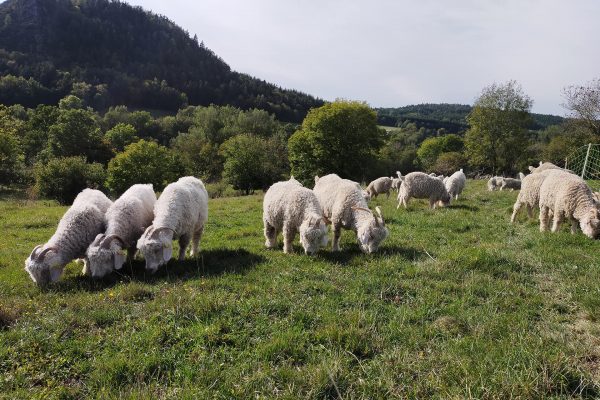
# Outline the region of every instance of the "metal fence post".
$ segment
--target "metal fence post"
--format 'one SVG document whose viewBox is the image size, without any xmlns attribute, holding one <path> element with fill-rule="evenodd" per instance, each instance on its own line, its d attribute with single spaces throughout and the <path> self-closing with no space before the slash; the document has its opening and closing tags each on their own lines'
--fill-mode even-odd
<svg viewBox="0 0 600 400">
<path fill-rule="evenodd" d="M 588 162 L 590 152 L 592 144 L 590 143 L 589 143 L 583 167 L 581 175 L 581 178 L 584 179 L 585 174 Z"/>
</svg>

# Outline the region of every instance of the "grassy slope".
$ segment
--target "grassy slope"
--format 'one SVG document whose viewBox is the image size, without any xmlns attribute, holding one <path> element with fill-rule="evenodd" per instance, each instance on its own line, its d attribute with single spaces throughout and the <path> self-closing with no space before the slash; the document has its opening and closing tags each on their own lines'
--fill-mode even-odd
<svg viewBox="0 0 600 400">
<path fill-rule="evenodd" d="M 23 261 L 34 246 L 50 236 L 65 209 L 48 202 L 25 203 L 4 198 L 0 206 L 0 397 L 82 397 L 247 398 L 252 397 L 313 398 L 380 398 L 401 397 L 442 398 L 550 398 L 599 396 L 599 356 L 600 278 L 597 254 L 600 242 L 567 233 L 539 234 L 535 221 L 522 220 L 512 227 L 507 221 L 517 192 L 486 193 L 483 182 L 469 182 L 464 198 L 447 210 L 429 211 L 421 200 L 412 202 L 408 211 L 396 210 L 392 199 L 379 198 L 374 204 L 381 204 L 392 234 L 379 253 L 371 256 L 360 254 L 351 233 L 343 232 L 342 253 L 321 252 L 316 258 L 264 250 L 261 221 L 261 196 L 212 200 L 201 260 L 170 264 L 154 276 L 145 275 L 139 261 L 127 272 L 96 283 L 79 275 L 80 266 L 70 263 L 63 281 L 46 291 L 37 289 L 23 270 Z"/>
</svg>

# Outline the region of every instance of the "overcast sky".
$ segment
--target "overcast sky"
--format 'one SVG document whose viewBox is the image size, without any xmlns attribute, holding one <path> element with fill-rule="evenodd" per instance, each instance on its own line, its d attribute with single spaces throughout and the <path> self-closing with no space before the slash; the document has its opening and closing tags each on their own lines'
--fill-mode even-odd
<svg viewBox="0 0 600 400">
<path fill-rule="evenodd" d="M 514 79 L 521 83 L 525 92 L 534 99 L 533 112 L 563 114 L 561 89 L 569 84 L 584 83 L 600 76 L 600 0 L 363 0 L 127 0 L 132 4 L 163 14 L 201 40 L 235 70 L 249 74 L 286 88 L 297 89 L 327 100 L 342 98 L 367 101 L 373 107 L 391 107 L 422 103 L 472 103 L 483 87 L 489 84 Z"/>
</svg>

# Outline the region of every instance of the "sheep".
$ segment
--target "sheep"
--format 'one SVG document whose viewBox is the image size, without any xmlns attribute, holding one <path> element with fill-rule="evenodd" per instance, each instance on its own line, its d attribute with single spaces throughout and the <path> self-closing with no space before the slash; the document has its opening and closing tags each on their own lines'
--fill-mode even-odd
<svg viewBox="0 0 600 400">
<path fill-rule="evenodd" d="M 196 256 L 199 251 L 199 244 L 208 216 L 208 194 L 201 180 L 191 176 L 181 178 L 176 182 L 169 184 L 164 190 L 156 202 L 154 208 L 154 219 L 137 243 L 137 248 L 146 260 L 146 269 L 154 273 L 162 265 L 166 264 L 172 257 L 172 241 L 179 238 L 179 261 L 184 260 L 187 247 L 192 241 L 191 255 Z"/>
<path fill-rule="evenodd" d="M 513 213 L 511 216 L 511 223 L 515 222 L 518 213 L 523 206 L 527 206 L 527 211 L 529 218 L 533 218 L 533 210 L 539 207 L 540 188 L 544 180 L 553 169 L 549 169 L 538 173 L 533 173 L 524 177 L 521 183 L 521 189 L 517 197 L 517 199 L 513 207 Z"/>
<path fill-rule="evenodd" d="M 503 178 L 501 183 L 500 190 L 503 191 L 506 187 L 506 189 L 515 190 L 519 190 L 521 187 L 521 180 L 512 178 Z"/>
<path fill-rule="evenodd" d="M 292 177 L 291 180 L 275 183 L 267 190 L 263 202 L 263 217 L 265 242 L 266 248 L 274 248 L 277 244 L 277 232 L 282 230 L 284 241 L 284 254 L 293 252 L 292 243 L 296 233 L 300 233 L 300 241 L 307 255 L 316 254 L 320 247 L 326 247 L 328 239 L 327 224 L 316 196 L 313 191 L 305 187 Z"/>
<path fill-rule="evenodd" d="M 402 174 L 398 171 L 396 171 L 397 176 L 396 178 L 392 177 L 392 182 L 391 189 L 399 192 L 401 184 L 402 184 L 403 180 Z"/>
<path fill-rule="evenodd" d="M 458 200 L 458 196 L 462 193 L 466 183 L 466 177 L 464 173 L 462 168 L 443 180 L 444 185 L 450 196 L 455 198 L 455 200 Z"/>
<path fill-rule="evenodd" d="M 369 194 L 372 199 L 377 197 L 380 194 L 385 193 L 389 199 L 389 197 L 391 188 L 393 180 L 393 178 L 387 177 L 380 177 L 370 182 L 366 189 L 367 193 Z"/>
<path fill-rule="evenodd" d="M 87 267 L 83 273 L 96 278 L 100 278 L 110 273 L 113 269 L 120 270 L 126 260 L 126 253 L 131 260 L 136 252 L 136 242 L 145 230 L 152 222 L 154 216 L 153 209 L 156 199 L 152 184 L 135 184 L 126 191 L 111 205 L 106 213 L 106 232 L 97 235 L 94 241 L 87 249 Z"/>
<path fill-rule="evenodd" d="M 519 172 L 518 175 L 518 179 L 522 181 L 525 177 L 525 176 L 526 175 L 521 172 Z"/>
<path fill-rule="evenodd" d="M 402 203 L 406 209 L 410 198 L 429 198 L 430 208 L 435 208 L 436 203 L 440 202 L 444 205 L 449 205 L 451 198 L 443 182 L 436 178 L 433 178 L 422 172 L 413 172 L 406 175 L 398 195 L 398 209 Z"/>
<path fill-rule="evenodd" d="M 570 172 L 572 172 L 559 167 L 552 163 L 548 162 L 542 162 L 541 160 L 538 167 L 529 166 L 528 168 L 531 173 L 537 173 L 550 169 L 556 169 Z"/>
<path fill-rule="evenodd" d="M 377 251 L 382 242 L 386 239 L 389 233 L 382 216 L 380 208 L 376 207 L 377 216 L 370 210 L 360 191 L 360 186 L 355 182 L 340 178 L 336 173 L 320 177 L 315 177 L 315 186 L 313 190 L 322 208 L 324 217 L 328 219 L 332 225 L 333 234 L 332 251 L 340 251 L 339 242 L 342 228 L 355 231 L 360 249 L 365 253 L 372 253 Z"/>
<path fill-rule="evenodd" d="M 488 191 L 493 191 L 497 190 L 501 187 L 502 183 L 503 177 L 498 176 L 494 176 L 489 179 L 487 185 Z"/>
<path fill-rule="evenodd" d="M 105 229 L 105 213 L 112 203 L 101 191 L 90 189 L 84 189 L 75 199 L 72 205 L 62 217 L 54 234 L 46 244 L 36 246 L 25 262 L 25 268 L 34 282 L 43 287 L 50 283 L 59 280 L 66 264 L 75 259 L 84 258 L 86 250 L 95 237 Z M 84 270 L 87 268 L 84 261 Z"/>
<path fill-rule="evenodd" d="M 370 202 L 371 201 L 371 197 L 370 193 L 366 190 L 363 190 L 361 187 L 361 193 L 366 202 Z"/>
<path fill-rule="evenodd" d="M 554 170 L 548 173 L 541 186 L 539 202 L 540 212 L 539 218 L 540 222 L 540 231 L 548 231 L 550 211 L 553 213 L 553 223 L 551 231 L 556 232 L 565 218 L 571 221 L 571 234 L 577 233 L 577 221 L 583 233 L 590 238 L 596 238 L 600 232 L 600 207 L 596 201 L 591 190 L 584 180 L 573 174 L 558 170 Z"/>
</svg>

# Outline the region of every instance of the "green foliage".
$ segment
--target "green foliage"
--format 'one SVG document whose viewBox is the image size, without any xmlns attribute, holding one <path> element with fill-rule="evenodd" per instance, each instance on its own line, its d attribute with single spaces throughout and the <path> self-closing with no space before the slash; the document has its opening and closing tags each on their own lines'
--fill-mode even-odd
<svg viewBox="0 0 600 400">
<path fill-rule="evenodd" d="M 33 109 L 29 110 L 22 141 L 25 158 L 27 164 L 32 165 L 37 159 L 40 152 L 47 147 L 50 127 L 56 123 L 60 114 L 58 108 L 54 106 L 40 105 Z"/>
<path fill-rule="evenodd" d="M 445 152 L 440 154 L 437 158 L 434 164 L 430 171 L 447 176 L 452 174 L 462 168 L 464 168 L 467 163 L 466 157 L 462 153 L 453 151 L 454 152 Z"/>
<path fill-rule="evenodd" d="M 595 135 L 584 125 L 577 123 L 566 123 L 552 130 L 554 134 L 547 145 L 543 148 L 542 159 L 545 161 L 549 161 L 559 165 L 564 165 L 566 159 L 569 155 L 580 147 L 592 143 L 598 143 L 600 139 Z"/>
<path fill-rule="evenodd" d="M 105 133 L 105 138 L 115 152 L 122 152 L 126 146 L 135 142 L 140 139 L 136 136 L 136 130 L 132 125 L 121 123 L 119 123 Z"/>
<path fill-rule="evenodd" d="M 52 159 L 46 163 L 40 163 L 36 164 L 34 169 L 35 181 L 35 190 L 38 195 L 56 200 L 63 204 L 71 204 L 79 192 L 86 188 L 94 188 L 99 189 L 103 187 L 103 183 L 106 177 L 106 173 L 103 166 L 98 163 L 87 163 L 84 157 L 65 157 Z"/>
<path fill-rule="evenodd" d="M 522 91 L 521 86 L 515 81 L 509 81 L 503 84 L 493 84 L 484 88 L 468 117 L 470 127 L 465 136 L 466 153 L 471 165 L 475 167 L 496 174 L 514 174 L 518 168 L 518 161 L 524 154 L 529 143 L 529 136 L 527 128 L 531 122 L 530 109 L 533 101 Z"/>
<path fill-rule="evenodd" d="M 23 155 L 20 137 L 22 136 L 23 128 L 23 122 L 13 116 L 10 108 L 0 104 L 0 181 L 7 183 L 16 180 L 19 176 L 19 167 L 23 160 Z"/>
<path fill-rule="evenodd" d="M 223 164 L 224 160 L 222 156 L 219 152 L 219 144 L 210 142 L 202 134 L 197 131 L 193 131 L 190 133 L 181 133 L 172 143 L 172 149 L 180 158 L 186 169 L 187 174 L 199 177 L 206 182 L 215 182 L 220 180 L 223 169 Z"/>
<path fill-rule="evenodd" d="M 291 136 L 288 143 L 289 159 L 292 170 L 292 175 L 305 183 L 312 182 L 314 176 L 332 173 L 336 173 L 346 178 L 360 181 L 364 180 L 369 174 L 368 170 L 375 164 L 376 153 L 383 144 L 383 133 L 376 125 L 376 114 L 367 104 L 360 102 L 338 100 L 316 109 L 312 109 L 302 123 L 301 129 Z"/>
<path fill-rule="evenodd" d="M 152 183 L 155 191 L 162 191 L 167 184 L 177 180 L 184 172 L 183 168 L 176 155 L 171 150 L 156 143 L 143 140 L 138 141 L 138 142 L 128 145 L 123 153 L 119 153 L 109 162 L 108 167 L 106 185 L 113 193 L 118 194 L 122 193 L 134 184 L 141 183 Z"/>
<path fill-rule="evenodd" d="M 442 153 L 453 152 L 462 152 L 464 148 L 464 143 L 462 138 L 454 134 L 444 135 L 444 136 L 428 138 L 422 142 L 417 152 L 418 157 L 421 164 L 425 170 L 430 171 L 435 164 L 438 158 Z"/>
<path fill-rule="evenodd" d="M 60 110 L 66 110 L 83 109 L 84 107 L 83 101 L 78 97 L 74 95 L 69 95 L 59 101 L 59 105 L 58 106 Z"/>
<path fill-rule="evenodd" d="M 105 162 L 110 159 L 111 153 L 107 145 L 103 140 L 103 136 L 95 119 L 94 113 L 88 110 L 80 109 L 62 109 L 56 123 L 50 127 L 48 138 L 48 151 L 51 156 L 56 157 L 84 156 L 90 161 Z"/>
<path fill-rule="evenodd" d="M 273 139 L 269 140 L 251 134 L 242 134 L 230 138 L 221 145 L 220 152 L 224 159 L 223 174 L 223 179 L 237 189 L 248 195 L 257 189 L 264 189 L 276 181 L 280 180 L 287 171 L 286 165 L 282 157 L 280 143 Z"/>
</svg>

